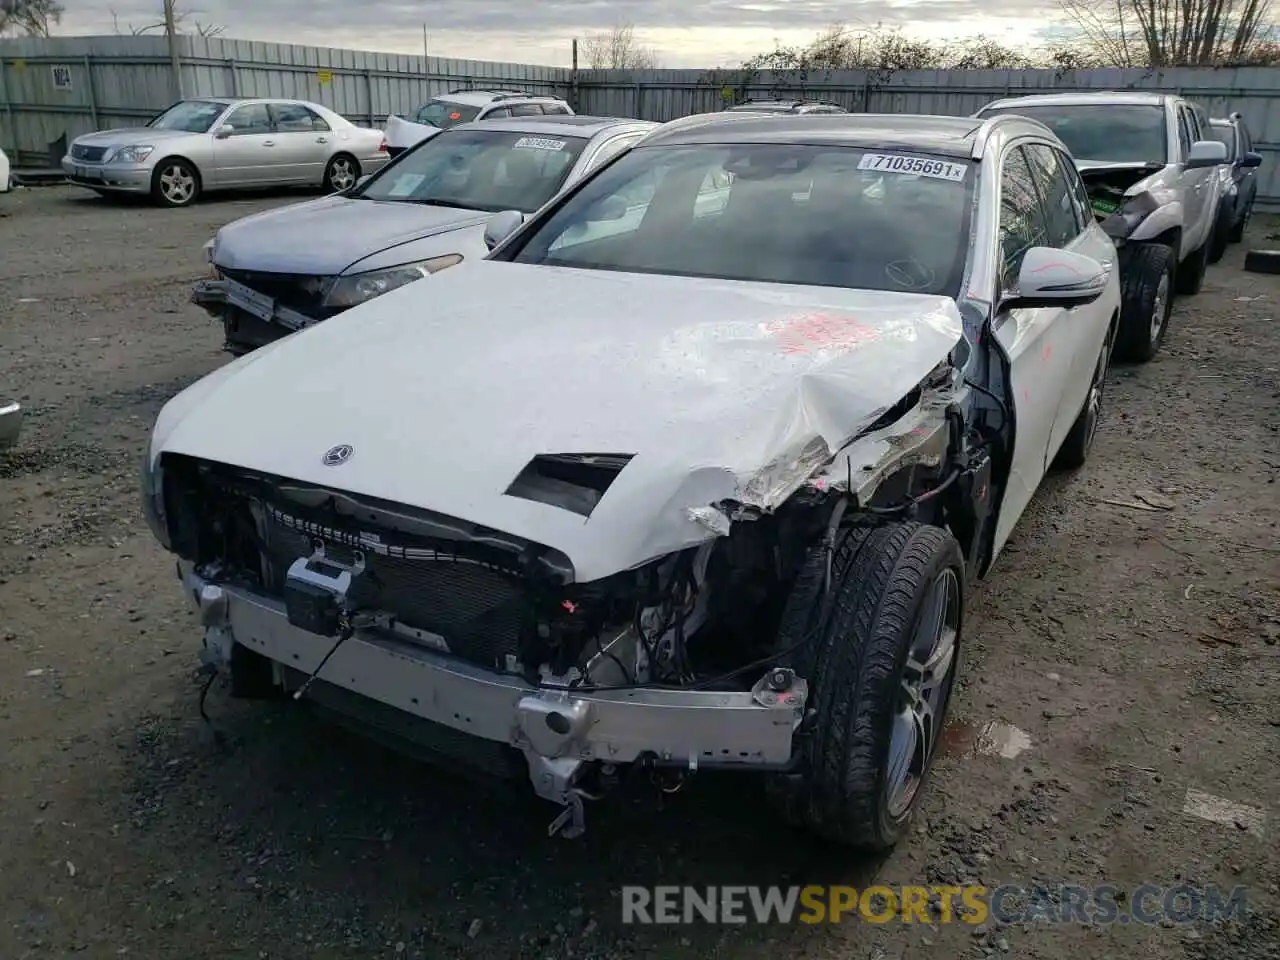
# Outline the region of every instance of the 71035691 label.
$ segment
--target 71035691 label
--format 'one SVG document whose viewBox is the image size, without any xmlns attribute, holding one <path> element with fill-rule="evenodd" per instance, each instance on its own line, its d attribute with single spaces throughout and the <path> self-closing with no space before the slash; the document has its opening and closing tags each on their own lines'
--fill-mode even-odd
<svg viewBox="0 0 1280 960">
<path fill-rule="evenodd" d="M 969 165 L 936 159 L 897 154 L 886 154 L 868 153 L 863 155 L 857 169 L 888 172 L 929 177 L 957 182 L 963 181 Z"/>
</svg>

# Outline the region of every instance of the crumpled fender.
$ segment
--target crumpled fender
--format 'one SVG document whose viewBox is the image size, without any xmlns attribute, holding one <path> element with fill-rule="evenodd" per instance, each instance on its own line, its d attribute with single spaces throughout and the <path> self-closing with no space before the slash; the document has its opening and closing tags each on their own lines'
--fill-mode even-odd
<svg viewBox="0 0 1280 960">
<path fill-rule="evenodd" d="M 1161 205 L 1153 212 L 1139 219 L 1126 239 L 1133 241 L 1143 241 L 1152 239 L 1174 228 L 1181 229 L 1185 226 L 1184 207 L 1180 201 L 1173 201 Z"/>
</svg>

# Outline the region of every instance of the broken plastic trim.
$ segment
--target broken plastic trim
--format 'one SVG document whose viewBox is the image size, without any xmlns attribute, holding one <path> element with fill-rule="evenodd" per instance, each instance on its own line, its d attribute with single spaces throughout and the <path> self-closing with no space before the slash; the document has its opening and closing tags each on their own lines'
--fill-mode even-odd
<svg viewBox="0 0 1280 960">
<path fill-rule="evenodd" d="M 599 453 L 535 455 L 516 477 L 504 493 L 507 495 L 564 509 L 588 518 L 613 482 L 633 458 L 635 454 Z"/>
</svg>

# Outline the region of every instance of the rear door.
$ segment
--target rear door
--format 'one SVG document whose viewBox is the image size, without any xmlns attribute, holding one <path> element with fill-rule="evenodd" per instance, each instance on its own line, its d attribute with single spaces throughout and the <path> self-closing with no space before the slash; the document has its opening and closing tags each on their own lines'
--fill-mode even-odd
<svg viewBox="0 0 1280 960">
<path fill-rule="evenodd" d="M 327 122 L 318 114 L 301 104 L 294 103 L 274 102 L 269 105 L 276 133 L 274 183 L 321 183 L 325 166 L 331 151 L 332 132 Z"/>
<path fill-rule="evenodd" d="M 215 138 L 213 145 L 214 168 L 217 185 L 225 187 L 252 186 L 271 182 L 274 173 L 276 138 L 270 114 L 266 103 L 248 103 L 235 108 L 224 120 L 224 124 L 233 127 L 228 137 Z"/>
</svg>

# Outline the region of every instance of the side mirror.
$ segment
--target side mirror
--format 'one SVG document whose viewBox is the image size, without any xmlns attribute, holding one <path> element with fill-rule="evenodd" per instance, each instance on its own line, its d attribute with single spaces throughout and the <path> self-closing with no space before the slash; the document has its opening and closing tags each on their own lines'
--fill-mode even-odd
<svg viewBox="0 0 1280 960">
<path fill-rule="evenodd" d="M 216 130 L 214 135 L 216 139 L 225 139 L 231 136 L 234 130 L 233 124 L 224 124 Z"/>
<path fill-rule="evenodd" d="M 507 210 L 496 213 L 489 219 L 484 232 L 484 241 L 488 249 L 492 250 L 505 240 L 523 224 L 524 216 L 521 212 L 514 210 Z"/>
<path fill-rule="evenodd" d="M 1242 168 L 1256 168 L 1260 166 L 1262 161 L 1262 157 L 1260 153 L 1250 151 L 1246 153 L 1239 163 Z"/>
<path fill-rule="evenodd" d="M 1017 291 L 1006 298 L 1003 307 L 1029 309 L 1055 307 L 1068 308 L 1087 304 L 1096 300 L 1105 292 L 1110 276 L 1110 270 L 1092 258 L 1064 250 L 1046 247 L 1033 247 L 1025 253 L 1018 276 Z"/>
<path fill-rule="evenodd" d="M 1197 141 L 1192 146 L 1185 165 L 1187 169 L 1194 169 L 1214 166 L 1228 162 L 1226 145 L 1217 140 L 1212 141 Z"/>
</svg>

